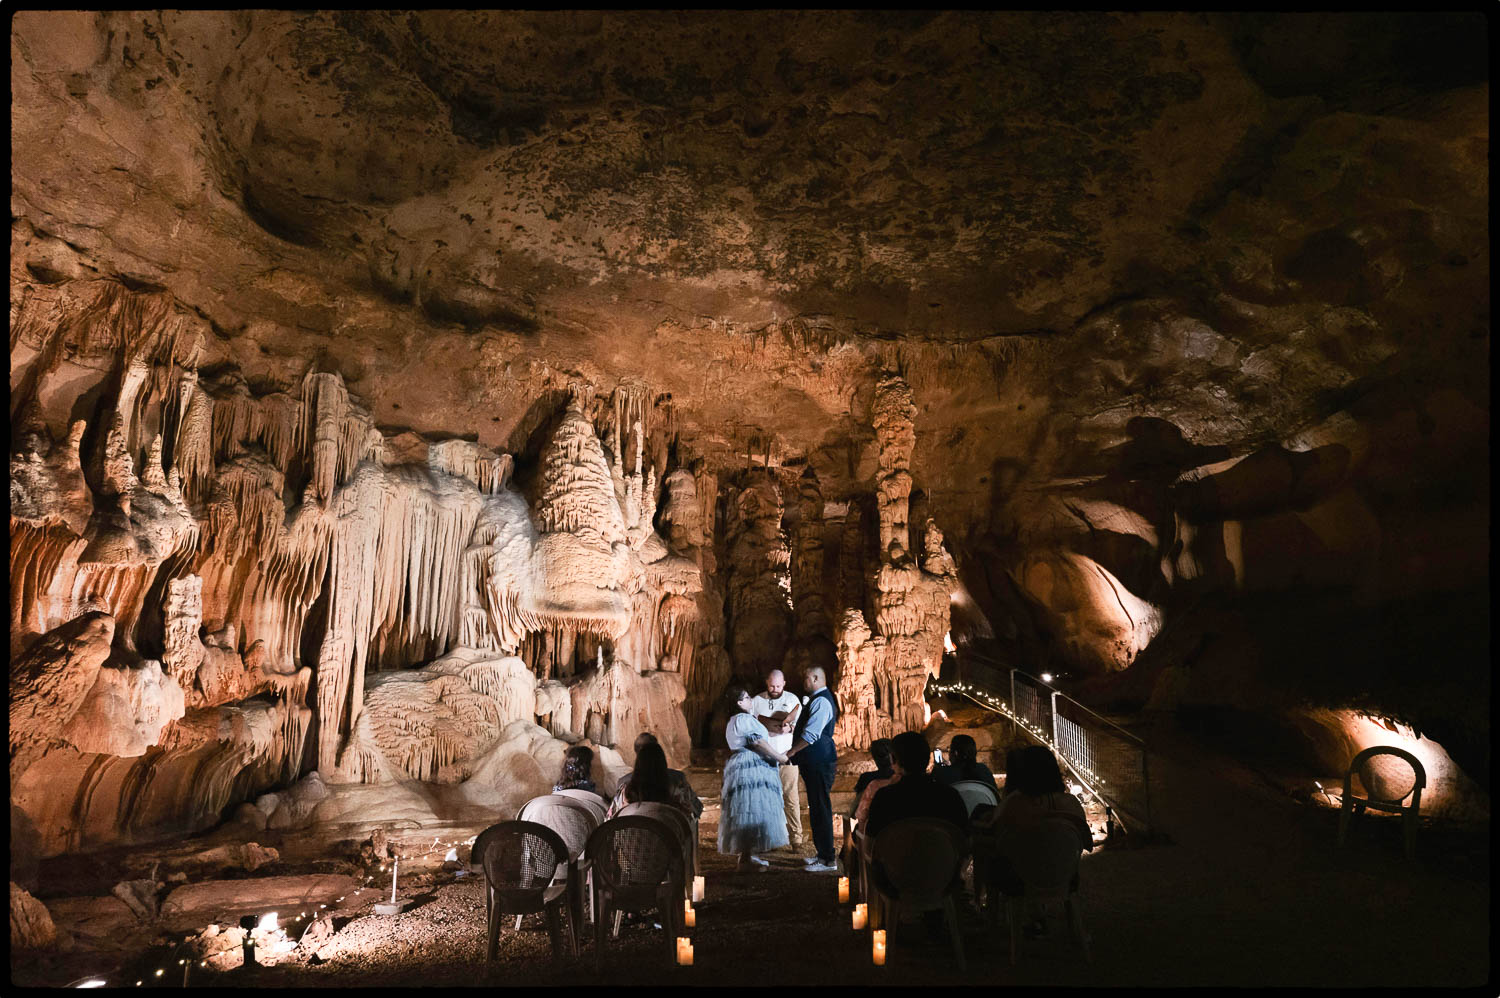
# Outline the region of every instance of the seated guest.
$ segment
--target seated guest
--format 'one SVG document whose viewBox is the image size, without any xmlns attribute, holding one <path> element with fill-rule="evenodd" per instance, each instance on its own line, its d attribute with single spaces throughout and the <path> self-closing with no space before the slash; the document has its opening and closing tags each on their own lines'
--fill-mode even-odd
<svg viewBox="0 0 1500 998">
<path fill-rule="evenodd" d="M 856 782 L 847 817 L 853 818 L 859 809 L 863 795 L 871 783 L 877 781 L 889 781 L 894 775 L 891 758 L 891 739 L 875 739 L 869 746 L 869 754 L 876 767 L 875 770 L 861 773 Z"/>
<path fill-rule="evenodd" d="M 672 804 L 690 819 L 695 819 L 702 806 L 684 780 L 680 783 L 672 781 L 663 748 L 653 740 L 645 745 L 637 752 L 635 766 L 631 774 L 621 780 L 617 792 L 606 813 L 606 819 L 615 817 L 627 804 L 649 802 Z"/>
<path fill-rule="evenodd" d="M 1025 894 L 1024 884 L 1016 873 L 1005 852 L 1008 839 L 1018 830 L 1033 829 L 1041 822 L 1056 822 L 1076 832 L 1080 852 L 1088 852 L 1093 846 L 1092 834 L 1083 807 L 1076 797 L 1067 791 L 1055 758 L 1050 750 L 1043 746 L 1031 746 L 1012 750 L 1007 754 L 1005 793 L 998 808 L 983 823 L 993 827 L 995 852 L 987 857 L 989 869 L 985 879 L 1003 894 L 1015 897 Z M 1078 879 L 1076 873 L 1071 883 L 1071 890 L 1077 890 Z M 1037 923 L 1032 923 L 1027 932 L 1037 931 Z M 976 850 L 976 864 L 981 854 Z"/>
<path fill-rule="evenodd" d="M 607 802 L 605 795 L 599 792 L 591 776 L 592 764 L 594 755 L 591 748 L 581 745 L 570 747 L 565 751 L 560 776 L 554 787 L 554 792 L 571 789 L 587 790 L 601 797 L 601 802 Z"/>
<path fill-rule="evenodd" d="M 878 790 L 873 796 L 865 825 L 867 835 L 873 840 L 884 828 L 901 819 L 920 817 L 946 820 L 967 833 L 969 823 L 967 809 L 959 792 L 936 781 L 927 770 L 931 750 L 920 732 L 905 732 L 892 739 L 893 768 L 900 778 Z"/>
<path fill-rule="evenodd" d="M 976 781 L 983 782 L 998 790 L 994 776 L 987 766 L 977 761 L 977 745 L 974 739 L 967 735 L 957 735 L 950 741 L 949 750 L 951 763 L 935 766 L 932 771 L 934 779 L 947 786 L 962 781 Z"/>
<path fill-rule="evenodd" d="M 842 850 L 847 868 L 852 869 L 857 860 L 857 853 L 853 844 L 853 833 L 866 822 L 871 801 L 878 791 L 898 778 L 892 766 L 891 739 L 878 739 L 870 744 L 870 754 L 877 767 L 874 771 L 862 773 L 857 781 L 846 825 Z"/>
<path fill-rule="evenodd" d="M 698 797 L 682 771 L 668 768 L 668 777 L 674 801 L 685 802 L 689 805 L 687 809 L 690 817 L 698 820 L 704 809 L 704 805 Z M 637 757 L 646 745 L 660 745 L 655 736 L 649 732 L 641 732 L 634 741 L 633 747 Z M 616 785 L 616 800 L 627 787 L 634 773 L 624 775 Z"/>
</svg>

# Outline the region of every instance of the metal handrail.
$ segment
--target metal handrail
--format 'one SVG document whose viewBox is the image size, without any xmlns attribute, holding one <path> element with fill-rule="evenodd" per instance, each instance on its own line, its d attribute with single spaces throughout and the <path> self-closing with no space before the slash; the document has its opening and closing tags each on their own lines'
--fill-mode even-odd
<svg viewBox="0 0 1500 998">
<path fill-rule="evenodd" d="M 1143 740 L 1050 686 L 1037 677 L 1018 669 L 1008 669 L 1013 687 L 1008 698 L 990 699 L 987 693 L 984 701 L 967 692 L 963 687 L 972 686 L 979 690 L 982 685 L 968 681 L 958 684 L 955 688 L 962 696 L 987 709 L 996 710 L 1009 718 L 1030 736 L 1059 755 L 1063 762 L 1079 781 L 1096 797 L 1113 804 L 1112 810 L 1119 815 L 1137 820 L 1149 831 L 1150 825 L 1150 808 L 1147 769 L 1147 750 Z M 1030 722 L 1018 716 L 1015 702 L 1014 683 L 1017 673 L 1052 691 L 1054 718 L 1056 714 L 1056 698 L 1060 696 L 1126 737 L 1140 749 L 1141 755 L 1143 789 L 1146 795 L 1143 815 L 1136 815 L 1134 807 L 1123 806 L 1119 796 L 1112 792 L 1100 792 L 1105 782 L 1102 777 L 1081 771 L 1078 764 L 1061 751 L 1054 737 L 1032 727 Z M 982 660 L 986 656 L 971 656 Z"/>
<path fill-rule="evenodd" d="M 1066 694 L 1056 690 L 1051 685 L 1038 677 L 1015 667 L 1012 671 L 1034 680 L 1038 683 L 1054 690 L 1054 694 L 1089 714 L 1101 722 L 1109 726 L 1144 748 L 1145 744 L 1143 740 L 1117 724 L 1109 720 Z"/>
</svg>

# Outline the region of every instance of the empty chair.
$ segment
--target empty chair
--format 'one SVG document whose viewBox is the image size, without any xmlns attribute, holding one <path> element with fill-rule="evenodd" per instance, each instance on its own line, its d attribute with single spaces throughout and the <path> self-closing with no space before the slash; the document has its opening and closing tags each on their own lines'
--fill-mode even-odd
<svg viewBox="0 0 1500 998">
<path fill-rule="evenodd" d="M 526 821 L 508 821 L 489 827 L 475 840 L 474 851 L 486 877 L 487 961 L 493 961 L 497 951 L 501 917 L 507 914 L 521 915 L 538 912 L 545 913 L 555 956 L 560 955 L 563 943 L 562 912 L 567 896 L 566 884 L 553 883 L 557 868 L 568 860 L 568 848 L 556 833 L 543 825 Z M 577 925 L 570 917 L 568 932 L 569 952 L 577 955 Z"/>
<path fill-rule="evenodd" d="M 684 888 L 689 894 L 696 868 L 696 852 L 697 824 L 674 805 L 657 802 L 635 802 L 627 805 L 620 810 L 620 815 L 638 814 L 657 819 L 671 826 L 683 846 L 684 872 Z"/>
<path fill-rule="evenodd" d="M 964 969 L 966 964 L 954 900 L 961 882 L 960 873 L 969 849 L 963 830 L 945 821 L 928 818 L 908 818 L 894 822 L 882 830 L 869 847 L 866 884 L 879 898 L 879 926 L 895 931 L 901 910 L 924 911 L 940 909 L 945 912 L 959 969 Z"/>
<path fill-rule="evenodd" d="M 569 905 L 577 925 L 583 926 L 585 883 L 588 872 L 588 864 L 584 855 L 588 838 L 601 822 L 594 811 L 586 803 L 569 796 L 556 793 L 535 798 L 525 804 L 517 816 L 519 820 L 533 821 L 549 828 L 558 834 L 568 849 L 569 857 L 567 864 L 557 870 L 554 882 L 566 882 L 569 886 Z"/>
<path fill-rule="evenodd" d="M 682 915 L 683 867 L 683 847 L 671 828 L 657 819 L 641 815 L 616 816 L 605 822 L 589 838 L 586 854 L 591 865 L 595 920 L 595 961 L 601 958 L 614 913 L 622 911 L 638 912 L 655 908 L 665 930 L 668 949 L 675 955 L 675 941 Z"/>
<path fill-rule="evenodd" d="M 1024 896 L 1007 898 L 1006 906 L 1009 925 L 1011 964 L 1016 962 L 1021 936 L 1025 908 L 1028 902 L 1036 904 L 1046 918 L 1050 906 L 1062 902 L 1072 931 L 1081 946 L 1086 960 L 1092 962 L 1089 941 L 1083 924 L 1081 898 L 1074 886 L 1081 853 L 1078 832 L 1068 821 L 1049 817 L 1029 825 L 1004 830 L 1000 848 L 1024 886 Z"/>
<path fill-rule="evenodd" d="M 1421 794 L 1426 782 L 1425 769 L 1415 755 L 1394 746 L 1375 746 L 1362 751 L 1354 757 L 1344 775 L 1337 845 L 1344 846 L 1351 817 L 1362 813 L 1368 808 L 1400 814 L 1402 818 L 1405 851 L 1408 858 L 1414 857 Z M 1357 770 L 1366 795 L 1362 797 L 1353 794 L 1352 777 Z M 1377 765 L 1377 756 L 1394 755 L 1406 764 L 1394 763 Z M 1404 803 L 1409 796 L 1410 804 Z"/>
</svg>

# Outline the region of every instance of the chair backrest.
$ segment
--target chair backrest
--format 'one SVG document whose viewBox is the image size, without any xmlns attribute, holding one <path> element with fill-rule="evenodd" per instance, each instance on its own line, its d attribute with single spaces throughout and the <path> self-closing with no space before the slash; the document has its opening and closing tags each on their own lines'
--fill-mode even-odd
<svg viewBox="0 0 1500 998">
<path fill-rule="evenodd" d="M 998 807 L 999 797 L 994 787 L 984 781 L 974 780 L 963 780 L 951 784 L 952 788 L 958 792 L 963 799 L 968 813 L 972 816 L 976 808 L 985 804 Z"/>
<path fill-rule="evenodd" d="M 1425 770 L 1418 758 L 1409 752 L 1393 746 L 1374 746 L 1359 752 L 1350 763 L 1345 775 L 1345 796 L 1351 793 L 1350 774 L 1358 773 L 1362 785 L 1370 800 L 1393 804 L 1404 801 L 1408 796 L 1425 788 Z M 1384 758 L 1393 755 L 1396 759 Z"/>
<path fill-rule="evenodd" d="M 521 820 L 536 822 L 553 830 L 564 842 L 572 859 L 582 856 L 589 837 L 602 821 L 590 807 L 574 798 L 556 793 L 535 798 L 525 804 L 517 818 Z"/>
<path fill-rule="evenodd" d="M 542 825 L 528 821 L 506 821 L 485 830 L 475 842 L 475 854 L 484 871 L 487 883 L 501 901 L 503 911 L 505 900 L 524 896 L 533 897 L 545 889 L 552 883 L 557 866 L 568 861 L 567 847 L 557 833 Z"/>
<path fill-rule="evenodd" d="M 671 827 L 654 818 L 641 815 L 616 816 L 603 823 L 591 834 L 585 851 L 595 875 L 611 888 L 653 887 L 672 881 L 680 884 L 683 876 L 683 849 Z"/>
<path fill-rule="evenodd" d="M 599 823 L 604 822 L 607 809 L 607 805 L 598 793 L 581 789 L 563 789 L 555 793 L 581 802 L 595 812 Z"/>
<path fill-rule="evenodd" d="M 1030 889 L 1046 890 L 1066 888 L 1077 870 L 1081 853 L 1078 829 L 1068 820 L 1060 816 L 1042 818 L 1037 821 L 1005 829 L 999 846 L 1023 883 Z"/>
<path fill-rule="evenodd" d="M 880 831 L 870 846 L 871 858 L 881 872 L 881 876 L 905 898 L 919 899 L 940 897 L 956 879 L 968 851 L 967 839 L 962 830 L 949 822 L 932 818 L 910 818 L 896 821 Z"/>
<path fill-rule="evenodd" d="M 670 826 L 679 837 L 684 846 L 690 846 L 693 832 L 691 820 L 679 809 L 671 804 L 656 802 L 636 802 L 625 805 L 618 813 L 622 816 L 638 814 L 657 819 Z"/>
</svg>

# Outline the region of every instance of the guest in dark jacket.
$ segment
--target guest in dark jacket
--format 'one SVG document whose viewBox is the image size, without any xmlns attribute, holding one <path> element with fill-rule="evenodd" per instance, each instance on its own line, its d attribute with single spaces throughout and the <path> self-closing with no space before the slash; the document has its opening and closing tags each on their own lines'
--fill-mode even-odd
<svg viewBox="0 0 1500 998">
<path fill-rule="evenodd" d="M 968 814 L 964 803 L 957 791 L 936 781 L 927 771 L 930 749 L 923 735 L 917 732 L 905 732 L 892 739 L 893 766 L 900 777 L 898 781 L 881 788 L 872 800 L 867 819 L 867 834 L 873 838 L 893 822 L 907 818 L 925 817 L 949 821 L 963 831 L 968 831 Z"/>
<path fill-rule="evenodd" d="M 957 735 L 952 738 L 949 747 L 951 763 L 933 767 L 932 776 L 940 783 L 947 785 L 962 781 L 981 781 L 998 790 L 994 776 L 987 766 L 977 761 L 977 745 L 974 739 L 967 735 Z"/>
</svg>

